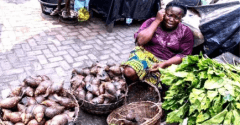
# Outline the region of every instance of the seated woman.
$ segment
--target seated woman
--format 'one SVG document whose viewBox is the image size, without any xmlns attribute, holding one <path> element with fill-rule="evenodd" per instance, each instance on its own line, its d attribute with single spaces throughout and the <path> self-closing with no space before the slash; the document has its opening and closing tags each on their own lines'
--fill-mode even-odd
<svg viewBox="0 0 240 125">
<path fill-rule="evenodd" d="M 182 58 L 187 55 L 191 54 L 193 47 L 194 43 L 194 39 L 192 31 L 186 26 L 181 23 L 181 19 L 185 16 L 187 10 L 186 7 L 176 2 L 170 2 L 165 9 L 159 11 L 156 18 L 151 18 L 145 21 L 139 29 L 137 33 L 133 34 L 136 40 L 136 45 L 135 49 L 131 52 L 128 61 L 123 63 L 124 67 L 124 74 L 126 79 L 129 84 L 138 80 L 145 80 L 151 83 L 156 84 L 157 80 L 160 76 L 160 73 L 158 72 L 158 68 L 165 68 L 173 64 L 179 64 L 182 62 Z M 152 75 L 148 75 L 150 71 Z"/>
</svg>

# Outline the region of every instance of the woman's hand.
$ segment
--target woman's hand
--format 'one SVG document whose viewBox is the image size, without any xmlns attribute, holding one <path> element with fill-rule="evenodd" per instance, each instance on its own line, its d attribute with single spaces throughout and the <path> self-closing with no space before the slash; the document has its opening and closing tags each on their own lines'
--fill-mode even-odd
<svg viewBox="0 0 240 125">
<path fill-rule="evenodd" d="M 162 68 L 164 68 L 162 69 L 166 68 L 166 63 L 164 62 L 159 62 L 161 63 L 157 63 L 153 64 L 152 69 L 151 67 L 150 72 L 155 72 L 160 71 L 157 69 Z"/>
<path fill-rule="evenodd" d="M 165 13 L 165 9 L 160 9 L 162 10 L 159 10 L 156 16 L 156 21 L 161 22 L 163 21 Z"/>
</svg>

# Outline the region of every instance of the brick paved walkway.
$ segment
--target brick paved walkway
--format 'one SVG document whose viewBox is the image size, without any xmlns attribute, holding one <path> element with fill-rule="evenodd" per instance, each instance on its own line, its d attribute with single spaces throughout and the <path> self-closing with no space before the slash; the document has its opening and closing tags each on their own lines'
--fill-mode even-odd
<svg viewBox="0 0 240 125">
<path fill-rule="evenodd" d="M 65 88 L 69 87 L 70 74 L 74 67 L 81 67 L 90 66 L 93 62 L 98 61 L 105 63 L 108 61 L 113 61 L 119 63 L 127 59 L 129 53 L 134 46 L 133 34 L 141 24 L 133 24 L 132 26 L 128 27 L 124 25 L 116 25 L 112 33 L 107 33 L 105 29 L 104 22 L 99 18 L 93 18 L 87 22 L 80 23 L 77 25 L 67 25 L 58 22 L 58 18 L 45 15 L 41 13 L 41 9 L 38 0 L 0 0 L 0 76 L 0 94 L 4 94 L 0 98 L 5 97 L 6 93 L 10 91 L 10 89 L 15 87 L 20 84 L 25 77 L 29 75 L 44 74 L 48 75 L 53 81 L 57 82 L 62 79 L 65 80 Z"/>
</svg>

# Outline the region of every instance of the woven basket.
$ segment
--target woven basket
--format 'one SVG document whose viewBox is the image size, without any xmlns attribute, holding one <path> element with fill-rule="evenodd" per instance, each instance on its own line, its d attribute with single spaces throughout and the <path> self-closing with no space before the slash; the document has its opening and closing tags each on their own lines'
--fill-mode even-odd
<svg viewBox="0 0 240 125">
<path fill-rule="evenodd" d="M 78 102 L 75 97 L 76 96 L 72 96 L 74 95 L 70 92 L 66 90 L 67 94 L 66 93 L 66 97 L 71 98 L 73 101 L 74 99 L 74 102 L 78 105 L 74 108 L 75 112 L 74 117 L 72 121 L 68 121 L 68 124 L 66 125 L 76 125 L 77 117 L 78 119 L 79 110 L 79 106 Z M 2 120 L 2 110 L 0 107 L 0 125 L 5 125 Z"/>
<path fill-rule="evenodd" d="M 110 113 L 117 108 L 123 105 L 126 97 L 126 93 L 128 92 L 128 88 L 126 88 L 126 92 L 125 95 L 116 102 L 115 103 L 103 104 L 96 104 L 89 102 L 85 100 L 79 99 L 78 101 L 80 105 L 80 108 L 83 110 L 88 112 L 92 114 L 102 115 L 103 114 L 108 114 Z"/>
<path fill-rule="evenodd" d="M 155 103 L 148 101 L 143 101 L 139 102 L 134 102 L 127 105 L 125 105 L 115 110 L 108 116 L 107 121 L 108 125 L 113 125 L 111 124 L 118 125 L 120 120 L 126 119 L 126 115 L 128 114 L 129 110 L 133 111 L 136 116 L 138 123 L 138 124 L 145 125 L 152 125 L 156 124 L 162 115 L 162 109 L 160 103 Z"/>
<path fill-rule="evenodd" d="M 134 102 L 145 101 L 149 101 L 157 103 L 161 102 L 161 98 L 158 88 L 154 85 L 150 83 L 149 83 L 146 81 L 140 81 L 133 83 L 128 87 L 128 91 L 127 96 L 125 102 L 127 104 Z"/>
</svg>

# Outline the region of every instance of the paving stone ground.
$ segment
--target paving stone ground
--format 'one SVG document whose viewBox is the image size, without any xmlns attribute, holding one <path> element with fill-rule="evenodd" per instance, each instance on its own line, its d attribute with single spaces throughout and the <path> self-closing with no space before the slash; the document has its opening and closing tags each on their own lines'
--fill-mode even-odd
<svg viewBox="0 0 240 125">
<path fill-rule="evenodd" d="M 71 75 L 72 68 L 89 66 L 94 62 L 98 61 L 104 63 L 111 61 L 118 63 L 126 60 L 130 52 L 134 46 L 134 40 L 133 35 L 137 30 L 141 23 L 134 24 L 130 26 L 122 25 L 120 24 L 115 26 L 112 33 L 108 33 L 105 28 L 104 21 L 100 18 L 95 17 L 86 22 L 82 22 L 75 25 L 69 25 L 58 22 L 58 17 L 53 17 L 42 14 L 40 4 L 37 0 L 0 0 L 0 94 L 1 94 L 0 98 L 4 98 L 9 91 L 20 84 L 26 76 L 39 74 L 40 75 L 47 74 L 54 82 L 65 81 L 64 87 L 69 89 L 69 82 Z"/>
</svg>

